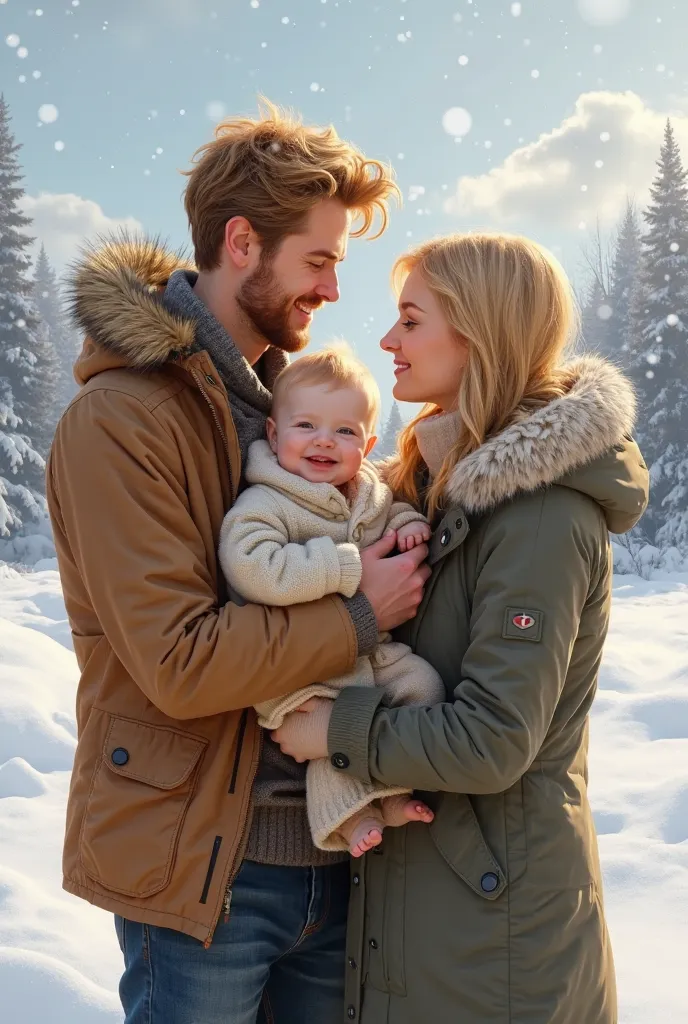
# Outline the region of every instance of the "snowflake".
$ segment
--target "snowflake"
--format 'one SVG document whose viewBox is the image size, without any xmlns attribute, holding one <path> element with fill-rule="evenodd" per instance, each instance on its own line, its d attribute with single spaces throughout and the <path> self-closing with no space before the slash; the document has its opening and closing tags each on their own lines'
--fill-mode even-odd
<svg viewBox="0 0 688 1024">
<path fill-rule="evenodd" d="M 39 119 L 42 123 L 47 124 L 55 122 L 59 116 L 59 112 L 56 106 L 52 104 L 42 104 L 38 111 L 38 115 Z"/>
<path fill-rule="evenodd" d="M 533 79 L 537 79 L 540 75 L 540 71 L 536 69 L 533 69 L 530 74 Z"/>
<path fill-rule="evenodd" d="M 54 143 L 54 147 L 56 151 L 60 152 L 64 150 L 65 148 L 65 144 L 62 140 L 58 140 Z"/>
<path fill-rule="evenodd" d="M 611 318 L 613 311 L 611 307 L 607 304 L 603 304 L 598 307 L 597 311 L 597 315 L 599 319 L 605 321 Z"/>
<path fill-rule="evenodd" d="M 608 131 L 604 131 L 602 132 L 601 132 L 599 137 L 601 142 L 606 142 L 610 141 L 611 137 L 610 133 Z"/>
<path fill-rule="evenodd" d="M 619 22 L 628 14 L 630 7 L 630 0 L 578 0 L 578 7 L 581 17 L 591 25 L 600 26 L 612 25 Z"/>
<path fill-rule="evenodd" d="M 472 124 L 472 118 L 469 112 L 461 107 L 454 107 L 447 110 L 444 114 L 442 120 L 442 124 L 444 129 L 447 133 L 456 137 L 461 137 L 465 135 L 470 131 Z"/>
<path fill-rule="evenodd" d="M 679 322 L 679 318 L 676 314 L 672 313 L 666 316 L 666 321 L 667 325 L 671 327 L 676 326 Z"/>
<path fill-rule="evenodd" d="M 522 12 L 522 4 L 519 2 L 515 2 L 511 4 L 510 11 L 513 17 L 519 17 Z"/>
<path fill-rule="evenodd" d="M 20 43 L 20 37 L 14 33 L 10 33 L 6 38 L 6 44 L 11 47 L 14 48 L 18 47 Z"/>
<path fill-rule="evenodd" d="M 468 64 L 469 60 L 469 58 L 465 55 L 461 55 L 458 59 L 458 63 L 462 66 L 464 66 Z"/>
</svg>

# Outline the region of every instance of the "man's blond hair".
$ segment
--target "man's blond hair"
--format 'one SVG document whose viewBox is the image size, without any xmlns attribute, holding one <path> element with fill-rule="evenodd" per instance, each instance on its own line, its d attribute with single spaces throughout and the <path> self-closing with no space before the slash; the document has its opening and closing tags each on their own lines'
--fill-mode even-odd
<svg viewBox="0 0 688 1024">
<path fill-rule="evenodd" d="M 379 416 L 381 400 L 379 388 L 370 370 L 353 353 L 346 343 L 342 342 L 319 351 L 307 354 L 291 363 L 277 376 L 273 388 L 273 411 L 277 406 L 286 390 L 301 387 L 325 385 L 331 390 L 346 388 L 361 392 L 365 397 L 369 412 L 369 429 L 373 433 Z"/>
<path fill-rule="evenodd" d="M 340 138 L 333 126 L 321 128 L 305 126 L 295 114 L 280 108 L 261 98 L 259 119 L 237 118 L 223 121 L 215 128 L 215 139 L 196 150 L 190 171 L 184 197 L 198 268 L 206 271 L 218 266 L 226 222 L 236 216 L 246 217 L 270 253 L 286 236 L 300 233 L 312 208 L 323 199 L 336 198 L 355 215 L 354 237 L 367 234 L 378 220 L 376 238 L 384 231 L 388 222 L 388 200 L 399 193 L 391 168 L 377 160 L 367 158 L 356 147 Z"/>
</svg>

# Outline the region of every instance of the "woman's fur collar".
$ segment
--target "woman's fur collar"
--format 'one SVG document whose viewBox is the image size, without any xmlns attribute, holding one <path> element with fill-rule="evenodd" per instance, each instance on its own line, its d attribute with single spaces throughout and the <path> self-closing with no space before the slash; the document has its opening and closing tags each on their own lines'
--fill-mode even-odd
<svg viewBox="0 0 688 1024">
<path fill-rule="evenodd" d="M 516 422 L 485 442 L 480 448 L 457 463 L 448 482 L 445 493 L 449 499 L 469 512 L 479 513 L 504 502 L 523 492 L 531 492 L 553 484 L 575 470 L 603 455 L 632 431 L 635 417 L 635 397 L 631 383 L 615 366 L 598 356 L 584 356 L 567 366 L 574 381 L 568 393 Z"/>
</svg>

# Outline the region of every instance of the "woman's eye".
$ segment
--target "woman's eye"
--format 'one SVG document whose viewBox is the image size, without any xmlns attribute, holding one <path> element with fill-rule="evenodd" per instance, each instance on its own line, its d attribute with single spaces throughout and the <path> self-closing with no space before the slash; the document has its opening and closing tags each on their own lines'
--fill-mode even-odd
<svg viewBox="0 0 688 1024">
<path fill-rule="evenodd" d="M 406 329 L 411 329 L 412 327 L 416 325 L 416 324 L 417 323 L 410 319 L 405 320 L 407 321 L 402 321 L 401 325 Z"/>
</svg>

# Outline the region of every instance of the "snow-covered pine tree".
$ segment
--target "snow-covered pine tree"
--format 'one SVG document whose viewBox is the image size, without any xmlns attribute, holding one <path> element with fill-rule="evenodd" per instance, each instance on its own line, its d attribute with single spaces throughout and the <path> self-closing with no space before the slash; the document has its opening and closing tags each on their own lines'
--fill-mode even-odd
<svg viewBox="0 0 688 1024">
<path fill-rule="evenodd" d="M 77 347 L 74 333 L 70 327 L 64 307 L 57 276 L 42 245 L 35 265 L 34 288 L 34 302 L 43 323 L 47 328 L 48 335 L 56 356 L 56 408 L 55 421 L 76 393 L 77 389 L 73 374 L 73 368 L 77 355 Z"/>
<path fill-rule="evenodd" d="M 19 205 L 23 192 L 20 184 L 22 176 L 17 158 L 19 147 L 11 133 L 9 108 L 0 94 L 0 496 L 0 535 L 7 536 L 44 514 L 44 462 L 30 439 L 32 410 L 37 408 L 36 378 L 37 348 L 41 347 L 36 336 L 38 317 L 31 301 L 33 284 L 28 275 L 30 261 L 26 251 L 33 240 L 24 233 L 31 221 L 21 213 Z"/>
<path fill-rule="evenodd" d="M 403 426 L 403 422 L 396 401 L 392 405 L 390 412 L 382 432 L 382 436 L 375 446 L 374 453 L 375 459 L 383 459 L 393 454 L 396 450 L 396 439 L 399 432 Z"/>
<path fill-rule="evenodd" d="M 583 248 L 583 256 L 589 282 L 579 299 L 581 311 L 581 338 L 583 347 L 586 351 L 609 355 L 608 321 L 611 315 L 610 297 L 611 285 L 611 248 L 609 242 L 604 240 L 598 223 L 595 231 Z"/>
<path fill-rule="evenodd" d="M 625 212 L 616 239 L 613 256 L 609 302 L 611 313 L 607 326 L 608 354 L 622 367 L 629 367 L 632 344 L 634 310 L 639 304 L 640 271 L 642 252 L 641 234 L 634 202 L 628 198 Z"/>
<path fill-rule="evenodd" d="M 610 298 L 599 279 L 593 276 L 582 304 L 581 315 L 581 334 L 583 345 L 586 351 L 599 353 L 606 356 L 610 355 L 609 348 L 609 318 L 611 314 Z"/>
<path fill-rule="evenodd" d="M 688 542 L 686 504 L 688 500 L 688 183 L 671 124 L 667 121 L 656 175 L 651 188 L 651 201 L 644 215 L 649 229 L 642 239 L 641 296 L 635 313 L 631 343 L 631 371 L 639 392 L 639 438 L 651 471 L 651 500 L 644 526 L 658 544 L 667 547 Z"/>
</svg>

